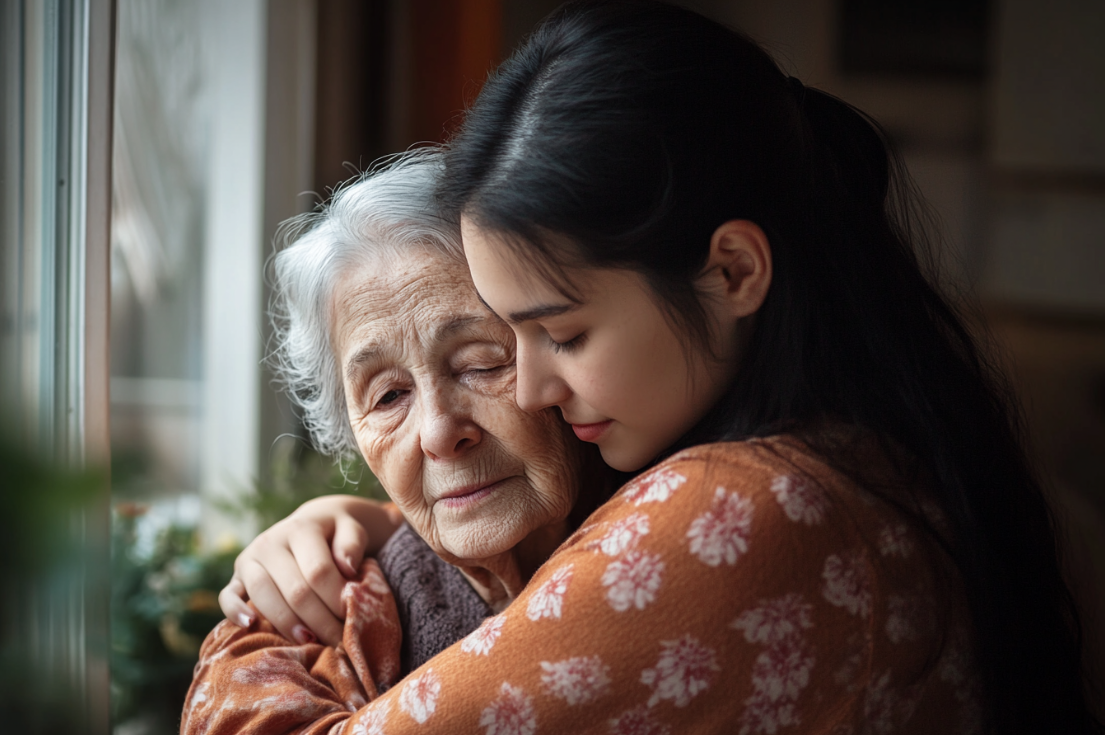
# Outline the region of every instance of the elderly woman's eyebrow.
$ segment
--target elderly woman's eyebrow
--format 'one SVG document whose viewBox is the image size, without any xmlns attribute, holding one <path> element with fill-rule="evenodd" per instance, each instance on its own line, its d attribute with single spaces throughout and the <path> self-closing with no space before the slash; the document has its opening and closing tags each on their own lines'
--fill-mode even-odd
<svg viewBox="0 0 1105 735">
<path fill-rule="evenodd" d="M 486 322 L 488 317 L 481 315 L 465 315 L 454 317 L 447 322 L 438 326 L 433 333 L 433 340 L 439 342 L 467 329 L 477 323 Z"/>
<path fill-rule="evenodd" d="M 345 363 L 345 374 L 347 379 L 352 379 L 366 365 L 382 361 L 386 358 L 386 354 L 389 350 L 389 345 L 374 340 L 358 349 Z M 436 326 L 430 334 L 431 341 L 440 343 L 477 325 L 487 323 L 489 319 L 488 315 L 476 314 L 456 316 L 445 322 Z M 491 319 L 498 319 L 492 315 Z"/>
<path fill-rule="evenodd" d="M 367 364 L 382 361 L 386 348 L 378 343 L 374 342 L 363 346 L 353 355 L 346 361 L 345 370 L 346 380 L 352 380 L 360 370 Z"/>
</svg>

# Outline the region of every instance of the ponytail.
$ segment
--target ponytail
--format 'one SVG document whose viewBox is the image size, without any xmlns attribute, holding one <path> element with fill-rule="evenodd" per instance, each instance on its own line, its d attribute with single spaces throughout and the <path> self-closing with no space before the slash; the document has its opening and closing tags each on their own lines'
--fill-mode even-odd
<svg viewBox="0 0 1105 735">
<path fill-rule="evenodd" d="M 886 199 L 890 183 L 890 162 L 886 137 L 879 125 L 863 112 L 827 92 L 808 87 L 795 77 L 788 77 L 786 83 L 799 112 L 799 124 L 805 145 L 810 149 L 810 167 L 824 178 L 814 177 L 813 188 L 838 190 L 851 205 L 870 211 L 882 208 Z"/>
</svg>

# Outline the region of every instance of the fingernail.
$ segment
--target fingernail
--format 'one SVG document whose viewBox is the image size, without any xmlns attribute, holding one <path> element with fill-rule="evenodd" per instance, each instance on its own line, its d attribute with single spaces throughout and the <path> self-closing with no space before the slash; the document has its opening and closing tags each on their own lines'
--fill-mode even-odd
<svg viewBox="0 0 1105 735">
<path fill-rule="evenodd" d="M 345 560 L 346 566 L 349 571 L 351 575 L 355 576 L 357 572 L 357 567 L 351 555 L 346 555 Z"/>
<path fill-rule="evenodd" d="M 313 633 L 303 625 L 298 625 L 293 628 L 293 636 L 298 643 L 303 644 L 309 644 L 318 641 Z"/>
<path fill-rule="evenodd" d="M 254 618 L 251 616 L 244 613 L 240 613 L 237 617 L 238 623 L 242 628 L 250 628 L 254 622 Z"/>
</svg>

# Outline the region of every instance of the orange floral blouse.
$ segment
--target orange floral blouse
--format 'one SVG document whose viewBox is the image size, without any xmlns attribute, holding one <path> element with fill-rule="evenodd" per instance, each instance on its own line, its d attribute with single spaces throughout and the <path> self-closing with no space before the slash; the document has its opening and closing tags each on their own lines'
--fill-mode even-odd
<svg viewBox="0 0 1105 735">
<path fill-rule="evenodd" d="M 360 580 L 346 585 L 347 618 L 342 648 L 291 644 L 265 622 L 246 630 L 224 621 L 206 639 L 183 713 L 182 735 L 305 733 L 339 735 L 392 735 L 420 733 L 661 735 L 667 733 L 854 733 L 972 733 L 981 730 L 981 713 L 963 585 L 947 557 L 906 515 L 835 471 L 792 438 L 777 438 L 700 446 L 677 454 L 625 486 L 555 552 L 512 605 L 418 669 L 399 680 L 399 627 L 394 600 L 375 562 L 365 562 Z"/>
</svg>

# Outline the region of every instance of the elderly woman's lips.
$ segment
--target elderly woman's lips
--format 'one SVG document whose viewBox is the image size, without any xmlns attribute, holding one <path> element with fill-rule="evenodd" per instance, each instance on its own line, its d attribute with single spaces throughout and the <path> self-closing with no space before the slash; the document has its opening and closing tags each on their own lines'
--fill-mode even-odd
<svg viewBox="0 0 1105 735">
<path fill-rule="evenodd" d="M 573 431 L 580 440 L 588 442 L 596 442 L 605 432 L 611 424 L 613 420 L 608 420 L 603 422 L 588 424 L 572 424 Z"/>
<path fill-rule="evenodd" d="M 483 498 L 492 493 L 505 480 L 498 480 L 493 482 L 487 483 L 480 485 L 475 485 L 458 488 L 444 495 L 436 501 L 446 507 L 460 507 Z"/>
</svg>

